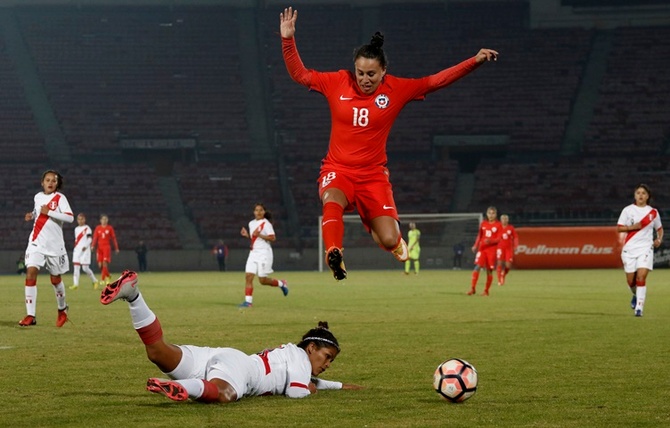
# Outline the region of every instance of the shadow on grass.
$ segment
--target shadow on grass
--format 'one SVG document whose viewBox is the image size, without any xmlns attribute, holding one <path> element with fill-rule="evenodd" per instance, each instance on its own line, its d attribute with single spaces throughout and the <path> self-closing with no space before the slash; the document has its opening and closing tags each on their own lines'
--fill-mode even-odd
<svg viewBox="0 0 670 428">
<path fill-rule="evenodd" d="M 596 316 L 600 317 L 604 316 L 613 317 L 631 317 L 631 314 L 626 315 L 622 313 L 614 313 L 592 312 L 588 312 L 566 311 L 555 311 L 554 314 L 563 315 L 571 315 L 571 316 L 575 315 Z"/>
</svg>

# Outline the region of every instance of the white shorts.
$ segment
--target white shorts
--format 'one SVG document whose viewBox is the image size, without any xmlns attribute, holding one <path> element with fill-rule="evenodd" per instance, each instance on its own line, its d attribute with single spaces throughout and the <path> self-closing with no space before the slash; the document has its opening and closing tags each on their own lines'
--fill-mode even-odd
<svg viewBox="0 0 670 428">
<path fill-rule="evenodd" d="M 261 375 L 255 362 L 250 356 L 234 348 L 214 348 L 189 345 L 178 345 L 182 352 L 182 358 L 176 369 L 166 375 L 175 380 L 184 379 L 201 379 L 210 380 L 216 378 L 227 382 L 236 390 L 238 400 L 248 394 L 252 385 L 258 385 Z"/>
<path fill-rule="evenodd" d="M 254 274 L 260 277 L 266 277 L 273 273 L 273 255 L 272 251 L 257 251 L 251 251 L 246 262 L 245 272 Z"/>
<path fill-rule="evenodd" d="M 653 270 L 653 258 L 654 252 L 652 247 L 647 249 L 633 251 L 625 250 L 622 251 L 621 256 L 625 273 L 633 273 L 641 268 L 645 268 L 649 270 Z"/>
<path fill-rule="evenodd" d="M 69 260 L 67 254 L 56 256 L 45 255 L 33 248 L 33 246 L 29 245 L 25 254 L 25 261 L 26 267 L 36 267 L 39 269 L 45 268 L 47 272 L 55 276 L 67 273 L 69 270 Z"/>
<path fill-rule="evenodd" d="M 88 265 L 90 265 L 91 261 L 91 253 L 90 248 L 85 249 L 87 250 L 76 250 L 78 249 L 73 250 L 73 264 Z"/>
</svg>

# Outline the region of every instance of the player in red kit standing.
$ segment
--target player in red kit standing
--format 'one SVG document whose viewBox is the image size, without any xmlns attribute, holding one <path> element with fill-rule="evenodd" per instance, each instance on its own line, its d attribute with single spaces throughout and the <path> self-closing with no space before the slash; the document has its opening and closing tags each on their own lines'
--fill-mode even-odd
<svg viewBox="0 0 670 428">
<path fill-rule="evenodd" d="M 485 290 L 481 295 L 488 296 L 490 287 L 493 280 L 493 272 L 496 268 L 497 256 L 497 248 L 501 238 L 502 225 L 497 218 L 497 209 L 491 205 L 486 211 L 487 220 L 481 223 L 478 235 L 471 251 L 476 252 L 475 261 L 475 266 L 472 274 L 471 289 L 467 294 L 474 295 L 476 291 L 476 286 L 479 276 L 479 272 L 481 268 L 486 269 L 487 274 Z"/>
<path fill-rule="evenodd" d="M 484 62 L 497 60 L 498 52 L 483 48 L 473 57 L 455 66 L 426 77 L 416 79 L 400 78 L 387 74 L 387 59 L 383 49 L 384 36 L 376 32 L 370 44 L 359 47 L 354 53 L 354 71 L 319 72 L 305 67 L 298 53 L 294 37 L 298 12 L 289 7 L 280 14 L 280 30 L 284 60 L 291 78 L 298 83 L 322 94 L 327 99 L 331 112 L 331 133 L 328 152 L 322 163 L 319 180 L 319 192 L 323 207 L 322 233 L 326 251 L 326 261 L 336 280 L 346 279 L 347 274 L 343 261 L 342 249 L 344 230 L 343 214 L 356 208 L 365 227 L 379 246 L 393 254 L 398 261 L 405 262 L 408 258 L 408 250 L 399 228 L 399 219 L 389 178 L 386 150 L 387 138 L 396 118 L 404 106 L 411 101 L 424 99 L 425 95 L 445 87 L 473 71 Z"/>
<path fill-rule="evenodd" d="M 506 276 L 511 268 L 515 252 L 519 242 L 518 235 L 514 227 L 509 222 L 509 215 L 501 215 L 500 220 L 502 227 L 501 238 L 497 250 L 497 268 L 498 285 L 500 286 L 504 285 Z"/>
<path fill-rule="evenodd" d="M 108 224 L 109 219 L 105 213 L 100 216 L 100 224 L 95 229 L 93 235 L 93 242 L 91 246 L 92 249 L 97 248 L 97 260 L 101 273 L 101 281 L 108 283 L 111 278 L 108 268 L 111 261 L 111 255 L 112 243 L 114 247 L 117 255 L 119 253 L 119 249 L 114 228 Z"/>
<path fill-rule="evenodd" d="M 40 269 L 45 268 L 49 273 L 56 297 L 58 312 L 56 326 L 61 328 L 68 319 L 67 312 L 68 307 L 65 298 L 65 288 L 61 275 L 69 271 L 69 262 L 64 242 L 62 227 L 64 222 L 71 223 L 75 219 L 66 196 L 59 191 L 63 184 L 63 178 L 59 173 L 53 170 L 48 170 L 42 174 L 41 184 L 44 191 L 35 194 L 33 211 L 26 213 L 24 217 L 25 221 L 34 221 L 25 255 L 26 272 L 25 285 L 25 301 L 27 314 L 18 324 L 23 327 L 37 324 L 36 318 L 37 276 Z"/>
</svg>

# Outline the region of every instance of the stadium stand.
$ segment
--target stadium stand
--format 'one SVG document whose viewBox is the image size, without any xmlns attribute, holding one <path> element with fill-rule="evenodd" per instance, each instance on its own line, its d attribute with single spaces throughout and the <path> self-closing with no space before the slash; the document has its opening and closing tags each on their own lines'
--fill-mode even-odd
<svg viewBox="0 0 670 428">
<path fill-rule="evenodd" d="M 82 8 L 60 7 L 19 8 L 18 15 L 23 32 L 62 127 L 75 154 L 120 153 L 119 139 L 124 136 L 147 136 L 158 137 L 194 135 L 204 144 L 223 153 L 237 153 L 248 145 L 249 138 L 245 115 L 245 98 L 240 84 L 238 34 L 234 14 L 225 8 L 172 9 L 165 7 L 118 8 L 112 7 Z"/>
<path fill-rule="evenodd" d="M 478 212 L 492 204 L 515 216 L 515 223 L 610 221 L 630 199 L 629 188 L 642 179 L 655 188 L 668 188 L 670 129 L 667 96 L 670 80 L 667 74 L 670 28 L 615 28 L 599 96 L 580 151 L 574 156 L 559 156 L 568 123 L 598 29 L 529 29 L 529 3 L 522 1 L 469 3 L 443 2 L 363 8 L 341 4 L 301 7 L 297 46 L 307 67 L 322 70 L 350 69 L 352 48 L 367 42 L 377 28 L 385 32 L 390 74 L 411 77 L 427 75 L 472 56 L 483 46 L 500 50 L 499 61 L 405 109 L 394 126 L 388 145 L 391 178 L 400 212 L 449 212 L 463 163 L 435 144 L 436 137 L 504 135 L 506 143 L 494 156 L 477 146 L 469 148 L 476 182 L 468 210 Z M 275 146 L 284 162 L 254 164 L 240 60 L 248 42 L 232 8 L 219 6 L 181 7 L 147 6 L 136 7 L 68 6 L 13 7 L 20 30 L 74 158 L 71 163 L 57 166 L 67 178 L 65 192 L 76 211 L 86 211 L 93 226 L 100 212 L 106 212 L 119 233 L 122 247 L 130 248 L 141 238 L 154 248 L 176 249 L 182 247 L 157 182 L 157 168 L 150 158 L 121 149 L 122 137 L 196 138 L 200 157 L 182 159 L 159 172 L 178 179 L 181 199 L 205 246 L 223 237 L 232 248 L 247 247 L 238 230 L 251 219 L 252 204 L 260 200 L 273 212 L 275 224 L 287 234 L 289 218 L 283 176 L 297 208 L 298 236 L 305 247 L 315 246 L 318 233 L 316 219 L 321 210 L 316 187 L 320 160 L 326 152 L 330 126 L 329 110 L 325 99 L 290 80 L 282 60 L 277 27 L 277 7 L 258 7 L 258 42 L 267 73 L 266 113 L 276 136 Z M 36 178 L 50 165 L 45 146 L 4 41 L 0 39 L 0 143 L 3 147 L 0 162 L 8 184 L 0 191 L 1 249 L 22 249 L 30 229 L 21 220 L 39 186 Z M 280 236 L 277 247 L 294 245 Z"/>
<path fill-rule="evenodd" d="M 179 163 L 175 165 L 175 175 L 178 180 L 182 198 L 192 218 L 199 227 L 201 235 L 205 238 L 210 248 L 219 238 L 225 238 L 227 242 L 240 248 L 248 247 L 249 241 L 239 235 L 241 228 L 246 227 L 253 218 L 253 208 L 255 203 L 263 203 L 268 211 L 272 213 L 274 225 L 278 228 L 286 215 L 283 205 L 275 166 L 268 166 L 250 162 L 218 162 L 212 163 L 202 162 L 195 166 L 189 163 Z M 275 247 L 289 246 L 290 241 L 279 235 Z"/>
</svg>

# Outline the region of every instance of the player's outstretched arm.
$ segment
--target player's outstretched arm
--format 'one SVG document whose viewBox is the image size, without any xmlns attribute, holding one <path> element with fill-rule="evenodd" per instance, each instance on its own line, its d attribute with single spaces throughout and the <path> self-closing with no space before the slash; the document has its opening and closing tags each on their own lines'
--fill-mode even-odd
<svg viewBox="0 0 670 428">
<path fill-rule="evenodd" d="M 280 15 L 280 31 L 281 37 L 286 38 L 292 38 L 294 35 L 296 30 L 295 25 L 297 19 L 298 11 L 291 8 L 293 7 L 287 7 Z"/>
<path fill-rule="evenodd" d="M 486 49 L 482 48 L 475 56 L 475 60 L 477 64 L 480 64 L 484 62 L 491 61 L 497 61 L 497 58 L 499 54 L 497 51 L 490 49 Z"/>
</svg>

